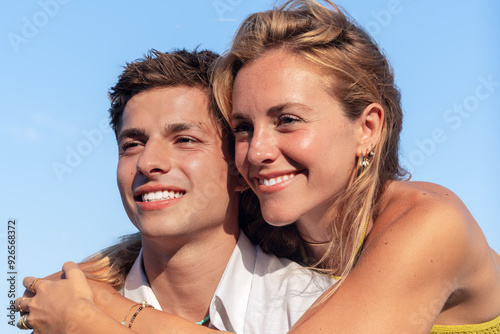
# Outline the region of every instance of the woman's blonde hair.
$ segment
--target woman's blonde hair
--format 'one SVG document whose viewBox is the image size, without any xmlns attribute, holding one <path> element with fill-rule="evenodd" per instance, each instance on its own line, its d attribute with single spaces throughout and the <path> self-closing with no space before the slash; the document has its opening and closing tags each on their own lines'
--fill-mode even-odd
<svg viewBox="0 0 500 334">
<path fill-rule="evenodd" d="M 364 230 L 369 219 L 376 215 L 376 203 L 388 181 L 403 178 L 407 173 L 399 167 L 398 156 L 399 135 L 402 127 L 402 112 L 400 104 L 400 93 L 395 85 L 392 70 L 386 58 L 368 34 L 334 4 L 327 0 L 325 6 L 311 0 L 291 0 L 272 10 L 252 14 L 242 24 L 236 34 L 231 49 L 219 58 L 214 69 L 213 87 L 216 100 L 224 116 L 230 119 L 232 87 L 239 70 L 248 63 L 258 59 L 271 50 L 280 50 L 299 56 L 313 64 L 319 69 L 327 90 L 340 104 L 346 116 L 353 120 L 357 119 L 368 105 L 375 102 L 383 107 L 385 114 L 381 139 L 376 143 L 374 156 L 369 166 L 351 184 L 344 192 L 332 199 L 332 207 L 336 208 L 334 220 L 331 225 L 334 239 L 327 253 L 316 265 L 324 272 L 345 277 L 355 264 L 359 247 L 364 235 Z M 285 227 L 271 227 L 261 219 L 250 224 L 248 228 L 258 236 L 253 241 L 259 243 L 264 250 L 300 261 L 300 237 L 293 224 Z M 261 210 L 255 195 L 246 194 L 249 209 Z"/>
<path fill-rule="evenodd" d="M 117 290 L 123 287 L 127 275 L 132 267 L 140 252 L 142 245 L 142 240 L 141 235 L 139 232 L 127 235 L 121 237 L 118 243 L 106 248 L 91 256 L 83 260 L 82 267 L 88 278 L 109 284 Z"/>
</svg>

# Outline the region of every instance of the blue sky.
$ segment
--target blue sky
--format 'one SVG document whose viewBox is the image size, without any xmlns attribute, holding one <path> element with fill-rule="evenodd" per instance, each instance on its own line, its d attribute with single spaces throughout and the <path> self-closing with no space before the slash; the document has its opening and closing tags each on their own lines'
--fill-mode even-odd
<svg viewBox="0 0 500 334">
<path fill-rule="evenodd" d="M 191 49 L 197 46 L 221 52 L 226 49 L 237 26 L 249 13 L 270 8 L 274 2 L 266 0 L 142 1 L 116 1 L 26 0 L 4 2 L 0 17 L 0 102 L 2 117 L 0 132 L 4 141 L 4 154 L 0 165 L 1 183 L 0 204 L 0 249 L 7 260 L 7 225 L 10 218 L 16 219 L 18 292 L 22 292 L 20 280 L 27 275 L 44 276 L 58 270 L 65 260 L 76 261 L 116 241 L 118 236 L 135 231 L 123 210 L 116 184 L 115 173 L 117 154 L 115 138 L 107 126 L 107 91 L 115 82 L 125 62 L 141 57 L 148 49 L 155 48 L 162 51 L 185 47 Z M 482 0 L 466 5 L 456 1 L 402 0 L 352 0 L 338 2 L 362 25 L 371 32 L 385 51 L 395 70 L 397 82 L 402 91 L 405 115 L 401 146 L 401 157 L 415 180 L 426 180 L 444 185 L 460 196 L 480 225 L 492 247 L 500 252 L 500 231 L 497 207 L 500 203 L 499 107 L 500 103 L 500 2 Z M 8 304 L 6 279 L 1 279 L 2 304 Z M 0 326 L 14 332 L 3 319 Z"/>
</svg>

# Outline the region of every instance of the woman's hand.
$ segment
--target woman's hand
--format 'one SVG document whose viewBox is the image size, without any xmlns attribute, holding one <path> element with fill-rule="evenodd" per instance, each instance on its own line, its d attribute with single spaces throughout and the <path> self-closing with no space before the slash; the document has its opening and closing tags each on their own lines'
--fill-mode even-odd
<svg viewBox="0 0 500 334">
<path fill-rule="evenodd" d="M 72 262 L 66 262 L 63 267 L 64 279 L 57 281 L 39 279 L 35 281 L 35 277 L 26 277 L 23 281 L 23 285 L 34 294 L 28 294 L 16 300 L 17 309 L 22 310 L 21 314 L 26 316 L 24 324 L 29 328 L 33 328 L 37 334 L 72 333 L 79 333 L 79 324 L 82 320 L 91 321 L 94 316 L 94 294 L 84 274 L 76 264 Z"/>
</svg>

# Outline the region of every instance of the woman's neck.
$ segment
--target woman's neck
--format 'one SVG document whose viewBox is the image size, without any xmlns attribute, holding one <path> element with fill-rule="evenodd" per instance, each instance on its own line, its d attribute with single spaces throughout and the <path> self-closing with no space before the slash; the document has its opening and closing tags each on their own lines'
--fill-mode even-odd
<svg viewBox="0 0 500 334">
<path fill-rule="evenodd" d="M 332 221 L 325 221 L 325 219 L 317 219 L 319 220 L 314 219 L 302 219 L 296 222 L 297 230 L 302 241 L 308 258 L 316 260 L 320 260 L 328 249 L 333 238 L 331 225 Z"/>
</svg>

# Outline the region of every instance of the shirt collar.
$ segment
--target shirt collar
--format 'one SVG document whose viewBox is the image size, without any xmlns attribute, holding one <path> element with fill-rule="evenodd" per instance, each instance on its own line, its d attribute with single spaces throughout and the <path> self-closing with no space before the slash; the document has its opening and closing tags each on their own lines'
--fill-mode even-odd
<svg viewBox="0 0 500 334">
<path fill-rule="evenodd" d="M 143 253 L 142 248 L 139 254 L 131 269 L 126 278 L 125 283 L 123 287 L 120 292 L 123 296 L 134 301 L 139 302 L 145 301 L 156 309 L 158 310 L 162 310 L 161 306 L 152 289 L 149 284 L 149 281 L 143 269 Z"/>
<path fill-rule="evenodd" d="M 236 246 L 230 258 L 209 306 L 210 322 L 210 327 L 233 332 L 240 333 L 244 332 L 246 314 L 251 289 L 256 257 L 256 248 L 244 233 L 240 232 L 239 238 Z M 124 286 L 120 292 L 123 296 L 137 302 L 145 301 L 154 306 L 155 309 L 162 310 L 159 302 L 149 284 L 149 281 L 143 269 L 143 254 L 142 248 L 126 279 Z"/>
<path fill-rule="evenodd" d="M 244 333 L 245 321 L 250 293 L 252 287 L 252 283 L 256 257 L 256 248 L 244 233 L 240 231 L 240 235 L 236 246 L 229 260 L 210 305 L 210 314 L 212 326 L 220 330 L 225 330 L 238 333 Z"/>
</svg>

